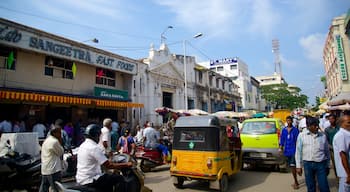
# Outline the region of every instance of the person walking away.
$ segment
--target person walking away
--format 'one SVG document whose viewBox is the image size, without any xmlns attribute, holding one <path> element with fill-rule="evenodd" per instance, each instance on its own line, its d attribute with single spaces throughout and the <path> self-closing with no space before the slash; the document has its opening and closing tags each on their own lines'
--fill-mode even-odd
<svg viewBox="0 0 350 192">
<path fill-rule="evenodd" d="M 101 129 L 101 133 L 99 141 L 99 144 L 102 148 L 105 155 L 109 156 L 111 152 L 111 138 L 112 120 L 109 118 L 105 118 L 103 121 L 103 128 Z"/>
<path fill-rule="evenodd" d="M 113 121 L 111 125 L 112 126 L 111 135 L 111 149 L 112 151 L 116 151 L 117 150 L 116 147 L 118 143 L 119 138 L 120 136 L 118 132 L 119 128 L 119 126 L 118 122 L 114 121 Z"/>
<path fill-rule="evenodd" d="M 292 125 L 293 121 L 293 119 L 290 115 L 286 118 L 287 126 L 282 129 L 281 138 L 280 137 L 279 151 L 281 156 L 282 154 L 286 157 L 288 166 L 291 168 L 292 173 L 294 181 L 294 184 L 292 184 L 293 189 L 299 189 L 299 184 L 297 179 L 296 168 L 295 155 L 297 138 L 299 134 L 299 130 L 294 126 Z"/>
<path fill-rule="evenodd" d="M 335 123 L 337 123 L 336 120 L 337 120 L 335 115 L 334 114 L 330 114 L 328 118 L 329 120 L 330 125 L 325 129 L 325 135 L 326 135 L 329 146 L 330 152 L 330 156 L 332 163 L 333 168 L 335 173 L 336 178 L 337 177 L 337 173 L 336 171 L 334 158 L 333 143 L 334 138 L 335 134 L 339 131 L 339 126 Z"/>
<path fill-rule="evenodd" d="M 142 143 L 143 137 L 143 129 L 141 129 L 140 125 L 137 125 L 136 128 L 136 136 L 134 138 L 135 143 Z"/>
<path fill-rule="evenodd" d="M 324 133 L 318 131 L 319 127 L 319 120 L 313 117 L 308 117 L 306 121 L 307 123 L 307 129 L 306 129 L 298 135 L 297 141 L 295 158 L 296 162 L 296 171 L 299 176 L 303 175 L 302 174 L 302 167 L 303 165 L 305 176 L 305 180 L 308 192 L 316 192 L 316 183 L 315 178 L 317 178 L 318 187 L 320 192 L 328 192 L 330 191 L 328 183 L 327 176 L 329 172 L 329 151 L 327 139 Z"/>
<path fill-rule="evenodd" d="M 120 137 L 117 146 L 117 151 L 121 150 L 122 153 L 126 153 L 132 155 L 130 156 L 134 156 L 136 151 L 136 146 L 133 138 L 130 133 L 129 129 L 127 129 L 124 131 L 124 135 Z"/>
<path fill-rule="evenodd" d="M 305 115 L 301 114 L 300 116 L 300 120 L 298 126 L 300 132 L 302 132 L 305 128 L 306 130 L 307 125 L 306 124 L 306 119 Z"/>
<path fill-rule="evenodd" d="M 3 133 L 8 133 L 12 132 L 12 124 L 11 122 L 6 120 L 5 118 L 1 123 L 0 121 L 0 131 Z"/>
<path fill-rule="evenodd" d="M 73 144 L 74 130 L 74 128 L 72 122 L 68 122 L 64 127 L 64 131 L 67 133 L 68 137 L 68 142 L 70 146 Z"/>
<path fill-rule="evenodd" d="M 45 136 L 46 127 L 44 126 L 45 125 L 39 122 L 41 121 L 37 120 L 35 125 L 34 125 L 32 130 L 33 132 L 37 132 L 38 133 L 38 137 L 39 139 L 44 138 L 45 138 L 46 134 Z"/>
<path fill-rule="evenodd" d="M 145 147 L 150 148 L 155 148 L 162 152 L 163 164 L 166 164 L 167 162 L 167 158 L 169 153 L 167 147 L 161 144 L 160 143 L 160 136 L 159 132 L 152 127 L 152 123 L 150 122 L 148 122 L 146 127 L 143 132 L 144 143 Z"/>
<path fill-rule="evenodd" d="M 45 140 L 42 145 L 41 154 L 41 169 L 42 179 L 40 187 L 39 192 L 48 192 L 50 187 L 54 192 L 58 192 L 57 187 L 56 189 L 55 181 L 60 181 L 61 179 L 62 164 L 61 159 L 63 155 L 64 151 L 63 147 L 62 146 L 61 127 L 57 126 L 56 126 L 51 129 L 50 134 Z"/>
<path fill-rule="evenodd" d="M 340 127 L 339 131 L 335 134 L 333 141 L 334 156 L 336 171 L 338 175 L 339 179 L 339 186 L 338 191 L 341 192 L 350 192 L 350 167 L 349 163 L 350 147 L 350 115 L 345 115 L 341 117 L 339 121 Z"/>
<path fill-rule="evenodd" d="M 101 168 L 108 169 L 119 169 L 125 167 L 132 167 L 132 162 L 122 163 L 115 163 L 107 159 L 103 151 L 99 145 L 99 140 L 101 133 L 101 128 L 95 124 L 91 124 L 87 126 L 84 134 L 86 138 L 84 142 L 80 146 L 78 150 L 77 157 L 77 167 L 76 180 L 78 184 L 83 185 L 97 189 L 99 191 L 108 192 L 112 192 L 115 186 L 119 185 L 120 191 L 124 191 L 125 180 L 122 175 L 116 174 L 112 174 L 102 173 Z"/>
</svg>

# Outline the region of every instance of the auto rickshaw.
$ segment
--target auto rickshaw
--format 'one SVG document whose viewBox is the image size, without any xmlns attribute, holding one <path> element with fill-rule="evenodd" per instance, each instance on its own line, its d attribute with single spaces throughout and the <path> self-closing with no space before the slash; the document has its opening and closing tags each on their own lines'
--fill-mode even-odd
<svg viewBox="0 0 350 192">
<path fill-rule="evenodd" d="M 210 116 L 187 116 L 177 119 L 174 130 L 174 134 L 171 166 L 170 171 L 174 186 L 178 188 L 182 188 L 185 180 L 203 180 L 209 182 L 209 188 L 221 191 L 227 191 L 229 186 L 229 177 L 239 172 L 242 166 L 242 156 L 241 143 L 237 121 L 233 119 L 221 118 L 209 115 Z"/>
</svg>

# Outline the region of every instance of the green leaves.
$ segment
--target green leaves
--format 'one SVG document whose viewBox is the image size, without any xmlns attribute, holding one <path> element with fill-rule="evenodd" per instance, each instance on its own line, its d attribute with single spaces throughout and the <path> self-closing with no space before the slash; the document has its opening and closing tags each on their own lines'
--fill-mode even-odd
<svg viewBox="0 0 350 192">
<path fill-rule="evenodd" d="M 261 86 L 261 93 L 263 98 L 271 105 L 276 109 L 280 108 L 283 109 L 287 109 L 292 110 L 299 107 L 303 107 L 308 103 L 307 100 L 307 96 L 300 93 L 301 89 L 298 87 L 288 87 L 288 84 L 272 84 L 274 85 L 269 85 Z"/>
</svg>

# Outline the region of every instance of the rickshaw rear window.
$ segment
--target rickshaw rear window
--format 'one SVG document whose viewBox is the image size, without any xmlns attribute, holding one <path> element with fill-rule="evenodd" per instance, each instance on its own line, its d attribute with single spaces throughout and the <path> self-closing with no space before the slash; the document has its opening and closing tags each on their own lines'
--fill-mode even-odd
<svg viewBox="0 0 350 192">
<path fill-rule="evenodd" d="M 241 133 L 246 134 L 269 134 L 276 133 L 276 123 L 273 121 L 261 121 L 257 122 L 245 122 L 243 126 L 242 131 Z"/>
<path fill-rule="evenodd" d="M 182 150 L 208 151 L 219 151 L 220 149 L 219 138 L 220 138 L 219 129 L 217 128 L 212 127 L 202 128 L 204 127 L 198 128 L 193 127 L 189 128 L 184 128 L 175 128 L 174 133 L 173 145 L 173 149 Z"/>
<path fill-rule="evenodd" d="M 181 132 L 180 142 L 205 142 L 205 132 L 203 131 L 184 131 L 186 130 L 182 131 Z"/>
</svg>

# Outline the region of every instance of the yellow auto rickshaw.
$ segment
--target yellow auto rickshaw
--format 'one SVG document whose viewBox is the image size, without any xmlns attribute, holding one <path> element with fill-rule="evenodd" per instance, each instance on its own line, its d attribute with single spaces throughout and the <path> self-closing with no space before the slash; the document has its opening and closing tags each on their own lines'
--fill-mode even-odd
<svg viewBox="0 0 350 192">
<path fill-rule="evenodd" d="M 170 168 L 170 173 L 175 187 L 182 188 L 185 180 L 201 180 L 208 181 L 210 189 L 216 189 L 220 191 L 227 191 L 229 186 L 229 177 L 240 171 L 242 164 L 242 158 L 241 143 L 237 121 L 233 119 L 221 118 L 210 116 L 188 116 L 177 119 L 174 130 L 171 167 Z"/>
</svg>

